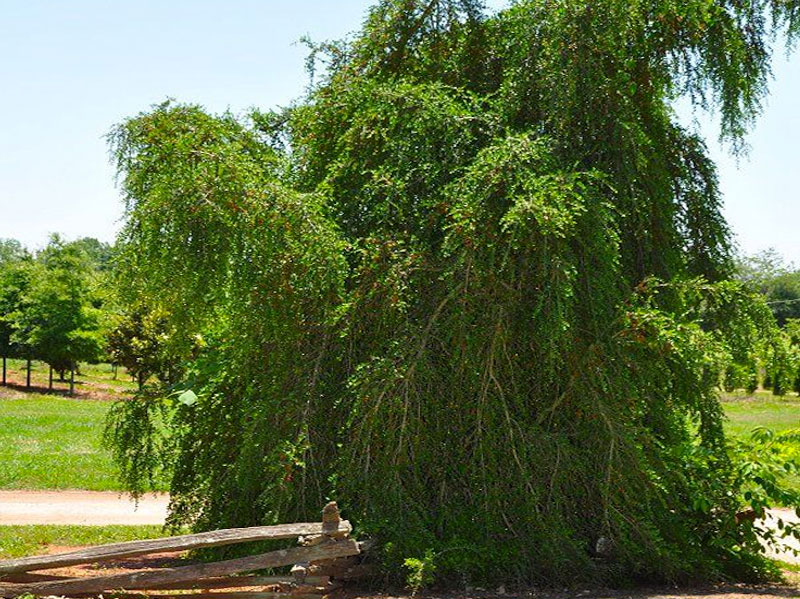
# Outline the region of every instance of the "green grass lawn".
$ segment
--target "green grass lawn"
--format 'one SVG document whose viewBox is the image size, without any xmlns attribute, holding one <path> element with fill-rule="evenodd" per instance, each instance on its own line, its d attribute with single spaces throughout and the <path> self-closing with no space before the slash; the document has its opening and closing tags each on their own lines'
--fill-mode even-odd
<svg viewBox="0 0 800 599">
<path fill-rule="evenodd" d="M 750 396 L 742 391 L 723 395 L 723 407 L 728 418 L 726 425 L 727 431 L 734 436 L 745 439 L 749 436 L 752 430 L 757 427 L 765 427 L 777 432 L 800 427 L 800 398 L 795 394 L 787 395 L 783 397 L 774 396 L 769 392 L 760 391 Z"/>
<path fill-rule="evenodd" d="M 101 446 L 101 437 L 105 415 L 110 407 L 109 402 L 72 399 L 50 395 L 7 393 L 0 389 L 0 489 L 57 489 L 120 490 L 110 453 Z"/>
<path fill-rule="evenodd" d="M 81 364 L 75 376 L 75 388 L 77 396 L 96 399 L 118 399 L 137 390 L 137 385 L 126 372 L 124 368 L 115 369 L 109 364 Z M 7 363 L 7 380 L 19 390 L 25 387 L 27 379 L 27 364 L 25 360 L 9 359 Z M 31 371 L 31 385 L 34 391 L 46 391 L 49 386 L 49 367 L 44 363 L 37 361 L 33 361 Z M 58 373 L 54 373 L 53 390 L 64 393 L 69 390 L 69 373 L 66 373 L 66 381 L 59 381 Z"/>
<path fill-rule="evenodd" d="M 94 545 L 167 536 L 160 526 L 88 526 L 42 525 L 12 526 L 0 526 L 0 558 L 4 559 L 34 555 L 45 552 L 49 546 L 73 546 Z"/>
<path fill-rule="evenodd" d="M 101 438 L 105 417 L 111 405 L 110 401 L 130 397 L 137 387 L 122 368 L 114 369 L 108 364 L 82 364 L 76 379 L 76 397 L 67 397 L 68 383 L 54 381 L 54 392 L 48 392 L 49 366 L 40 362 L 32 362 L 31 379 L 32 391 L 25 388 L 26 364 L 24 360 L 8 359 L 7 364 L 8 387 L 0 386 L 0 489 L 52 489 L 121 490 L 109 451 L 102 447 Z"/>
<path fill-rule="evenodd" d="M 779 432 L 791 429 L 800 428 L 800 398 L 795 394 L 790 394 L 782 397 L 773 395 L 767 391 L 759 391 L 753 394 L 748 394 L 743 391 L 723 395 L 722 402 L 727 419 L 725 426 L 728 433 L 731 437 L 747 442 L 754 428 L 763 427 Z M 787 475 L 786 481 L 791 487 L 800 488 L 800 476 L 794 475 Z"/>
</svg>

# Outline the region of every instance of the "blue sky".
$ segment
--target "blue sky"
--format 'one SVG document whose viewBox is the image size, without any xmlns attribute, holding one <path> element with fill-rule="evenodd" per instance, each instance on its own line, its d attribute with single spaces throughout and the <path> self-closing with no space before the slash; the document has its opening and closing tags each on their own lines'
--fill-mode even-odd
<svg viewBox="0 0 800 599">
<path fill-rule="evenodd" d="M 305 34 L 316 40 L 338 38 L 358 28 L 370 0 L 0 0 L 0 237 L 14 237 L 35 248 L 44 244 L 50 232 L 60 232 L 71 238 L 87 235 L 110 241 L 117 230 L 121 207 L 103 137 L 113 124 L 167 98 L 199 103 L 214 111 L 286 105 L 301 94 L 307 81 L 303 67 L 306 49 L 296 42 Z M 738 163 L 717 142 L 712 118 L 696 115 L 719 167 L 726 214 L 743 251 L 750 253 L 773 246 L 788 259 L 800 264 L 800 205 L 796 180 L 800 172 L 800 154 L 795 147 L 800 140 L 800 55 L 785 59 L 782 52 L 776 56 L 775 77 L 765 111 L 748 139 L 752 151 Z"/>
</svg>

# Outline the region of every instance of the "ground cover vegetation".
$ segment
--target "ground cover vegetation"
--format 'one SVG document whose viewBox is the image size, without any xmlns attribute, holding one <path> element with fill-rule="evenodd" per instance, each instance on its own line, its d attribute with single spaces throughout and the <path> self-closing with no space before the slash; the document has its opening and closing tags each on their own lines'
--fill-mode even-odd
<svg viewBox="0 0 800 599">
<path fill-rule="evenodd" d="M 161 526 L 85 526 L 63 525 L 9 525 L 0 527 L 0 558 L 7 559 L 39 554 L 47 548 L 85 546 L 161 537 L 164 533 Z"/>
<path fill-rule="evenodd" d="M 0 391 L 0 489 L 30 489 L 34 490 L 77 489 L 104 491 L 123 491 L 109 450 L 102 443 L 103 423 L 111 405 L 109 401 L 90 401 L 47 394 Z"/>
<path fill-rule="evenodd" d="M 699 137 L 679 125 L 670 104 L 681 95 L 720 111 L 723 137 L 737 151 L 765 96 L 773 36 L 798 33 L 797 1 L 669 0 L 523 0 L 489 15 L 476 0 L 384 0 L 371 10 L 360 32 L 349 40 L 313 45 L 309 65 L 315 79 L 308 96 L 287 110 L 236 117 L 170 101 L 123 122 L 109 135 L 126 203 L 126 223 L 118 243 L 117 285 L 170 325 L 164 345 L 186 365 L 181 375 L 113 408 L 107 431 L 128 488 L 141 493 L 153 477 L 171 476 L 171 524 L 206 529 L 312 518 L 326 498 L 336 498 L 364 534 L 379 538 L 386 564 L 428 580 L 556 583 L 763 576 L 770 573 L 752 524 L 735 516 L 745 506 L 760 512 L 770 503 L 798 504 L 793 490 L 782 487 L 769 438 L 747 453 L 731 447 L 725 436 L 718 388 L 723 379 L 753 373 L 756 356 L 782 339 L 765 298 L 736 279 L 714 168 Z"/>
</svg>

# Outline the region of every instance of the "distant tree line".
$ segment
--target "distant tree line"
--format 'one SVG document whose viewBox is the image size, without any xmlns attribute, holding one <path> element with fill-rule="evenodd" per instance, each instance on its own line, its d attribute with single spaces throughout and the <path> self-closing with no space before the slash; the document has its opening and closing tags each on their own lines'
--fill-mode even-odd
<svg viewBox="0 0 800 599">
<path fill-rule="evenodd" d="M 32 253 L 15 239 L 0 239 L 0 356 L 3 362 L 2 383 L 7 384 L 7 359 L 12 358 L 28 360 L 27 386 L 30 386 L 30 364 L 34 359 L 47 363 L 62 381 L 77 369 L 78 362 L 106 361 L 124 368 L 142 390 L 151 377 L 166 385 L 177 379 L 181 372 L 181 356 L 170 345 L 172 333 L 163 310 L 151 309 L 141 297 L 134 300 L 126 296 L 124 287 L 114 285 L 113 246 L 90 237 L 68 242 L 58 235 L 53 235 L 44 249 Z"/>
<path fill-rule="evenodd" d="M 105 344 L 104 339 L 107 322 L 103 312 L 102 279 L 111 257 L 111 247 L 90 237 L 68 243 L 57 235 L 53 235 L 44 249 L 32 253 L 15 240 L 0 240 L 0 351 L 3 361 L 3 385 L 7 382 L 7 357 L 28 360 L 27 383 L 30 387 L 30 362 L 35 359 L 44 362 L 64 380 L 67 372 L 74 372 L 79 361 L 93 362 L 102 359 Z"/>
<path fill-rule="evenodd" d="M 780 329 L 780 334 L 775 337 L 758 352 L 758 357 L 746 373 L 731 371 L 725 385 L 729 388 L 741 385 L 753 391 L 760 385 L 771 390 L 776 395 L 784 395 L 791 390 L 800 393 L 800 270 L 792 264 L 786 264 L 783 258 L 773 248 L 753 255 L 740 257 L 736 265 L 738 278 L 752 286 L 764 295 Z"/>
</svg>

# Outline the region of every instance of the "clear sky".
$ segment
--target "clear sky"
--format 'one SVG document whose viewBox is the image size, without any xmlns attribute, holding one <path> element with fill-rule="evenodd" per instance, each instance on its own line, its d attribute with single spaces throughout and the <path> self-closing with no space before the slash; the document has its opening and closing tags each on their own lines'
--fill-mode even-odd
<svg viewBox="0 0 800 599">
<path fill-rule="evenodd" d="M 306 50 L 298 41 L 305 34 L 318 41 L 339 38 L 359 27 L 370 0 L 0 0 L 0 237 L 14 237 L 35 248 L 44 244 L 50 232 L 60 232 L 71 238 L 87 235 L 111 242 L 122 211 L 103 137 L 114 124 L 168 98 L 201 104 L 213 111 L 242 111 L 254 106 L 265 108 L 288 104 L 301 94 L 307 82 L 303 66 Z M 775 79 L 766 109 L 749 138 L 751 152 L 739 164 L 718 145 L 713 125 L 701 124 L 718 165 L 725 202 L 725 212 L 743 250 L 750 253 L 773 246 L 788 259 L 800 264 L 800 196 L 796 182 L 800 167 L 800 53 L 786 61 L 780 53 L 775 64 Z M 502 6 L 503 0 L 492 0 L 491 5 Z"/>
</svg>

